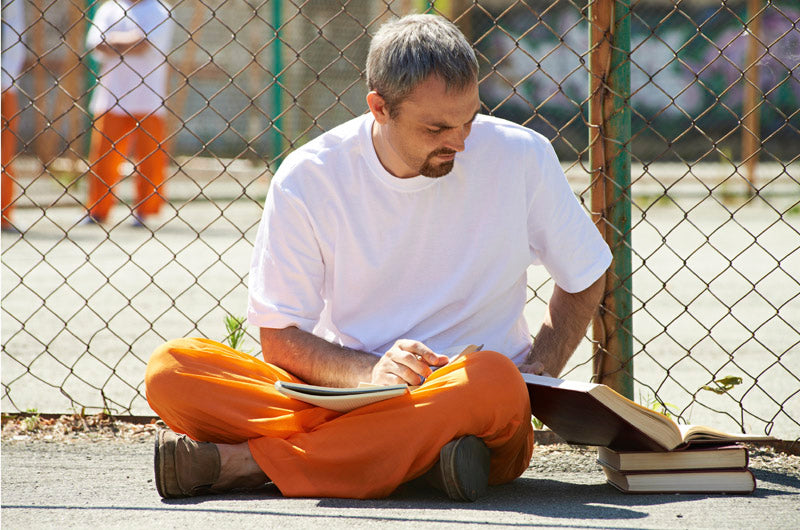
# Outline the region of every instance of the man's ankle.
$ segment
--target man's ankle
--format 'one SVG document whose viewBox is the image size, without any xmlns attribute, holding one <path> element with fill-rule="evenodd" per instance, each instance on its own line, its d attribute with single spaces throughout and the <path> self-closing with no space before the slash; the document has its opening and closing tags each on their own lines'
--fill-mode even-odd
<svg viewBox="0 0 800 530">
<path fill-rule="evenodd" d="M 252 456 L 248 442 L 237 444 L 216 444 L 220 457 L 220 474 L 218 480 L 211 486 L 215 490 L 243 489 L 256 488 L 268 482 L 269 478 L 260 468 Z"/>
</svg>

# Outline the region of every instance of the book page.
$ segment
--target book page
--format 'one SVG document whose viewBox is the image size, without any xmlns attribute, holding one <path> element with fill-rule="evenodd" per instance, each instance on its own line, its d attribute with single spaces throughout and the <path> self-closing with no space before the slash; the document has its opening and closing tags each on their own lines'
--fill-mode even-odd
<svg viewBox="0 0 800 530">
<path fill-rule="evenodd" d="M 683 439 L 686 443 L 714 443 L 734 441 L 760 441 L 777 440 L 773 436 L 766 435 L 739 433 L 729 433 L 711 427 L 699 425 L 679 425 L 678 427 L 682 435 Z"/>
</svg>

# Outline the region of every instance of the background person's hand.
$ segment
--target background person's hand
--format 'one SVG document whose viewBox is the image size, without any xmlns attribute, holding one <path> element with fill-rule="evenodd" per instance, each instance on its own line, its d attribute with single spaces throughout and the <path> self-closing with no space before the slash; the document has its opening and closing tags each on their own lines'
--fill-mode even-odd
<svg viewBox="0 0 800 530">
<path fill-rule="evenodd" d="M 447 356 L 437 354 L 421 342 L 408 339 L 400 339 L 383 355 L 373 368 L 371 383 L 378 385 L 407 384 L 411 386 L 419 385 L 432 373 L 431 366 L 442 366 L 450 360 Z"/>
</svg>

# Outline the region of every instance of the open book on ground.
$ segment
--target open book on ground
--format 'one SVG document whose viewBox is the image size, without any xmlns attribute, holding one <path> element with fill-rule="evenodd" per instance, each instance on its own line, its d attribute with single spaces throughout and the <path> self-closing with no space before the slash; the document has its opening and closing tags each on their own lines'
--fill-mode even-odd
<svg viewBox="0 0 800 530">
<path fill-rule="evenodd" d="M 756 481 L 752 472 L 747 469 L 713 470 L 631 472 L 625 473 L 603 466 L 608 483 L 624 492 L 635 493 L 748 493 L 755 491 Z"/>
<path fill-rule="evenodd" d="M 279 392 L 287 396 L 304 402 L 340 412 L 348 412 L 354 409 L 373 403 L 407 394 L 412 387 L 404 384 L 397 385 L 381 386 L 363 383 L 357 387 L 345 388 L 329 387 L 282 381 L 276 381 L 275 387 Z M 463 355 L 479 350 L 483 346 L 470 345 L 450 347 L 440 353 L 451 358 L 451 362 Z"/>
<path fill-rule="evenodd" d="M 689 446 L 675 451 L 618 451 L 605 447 L 599 447 L 597 460 L 600 465 L 622 472 L 655 470 L 662 471 L 670 470 L 715 469 L 747 468 L 749 460 L 748 449 L 742 445 L 728 445 L 726 446 Z"/>
<path fill-rule="evenodd" d="M 709 427 L 701 426 L 679 425 L 669 418 L 635 403 L 605 385 L 564 380 L 523 373 L 530 397 L 532 414 L 568 443 L 603 446 L 620 451 L 670 451 L 686 444 L 725 444 L 774 440 L 772 436 L 728 433 Z"/>
</svg>

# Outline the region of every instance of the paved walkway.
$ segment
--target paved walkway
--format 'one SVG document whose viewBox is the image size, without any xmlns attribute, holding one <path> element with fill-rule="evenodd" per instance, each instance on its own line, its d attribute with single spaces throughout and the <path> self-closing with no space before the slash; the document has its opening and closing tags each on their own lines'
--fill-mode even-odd
<svg viewBox="0 0 800 530">
<path fill-rule="evenodd" d="M 37 442 L 2 442 L 2 522 L 4 528 L 258 528 L 306 529 L 443 528 L 690 528 L 695 529 L 750 528 L 769 529 L 796 528 L 800 517 L 800 476 L 794 473 L 785 474 L 765 468 L 754 470 L 760 485 L 753 495 L 625 495 L 605 484 L 602 472 L 588 460 L 593 455 L 581 453 L 544 456 L 532 459 L 532 467 L 519 479 L 510 484 L 490 488 L 488 496 L 472 504 L 453 503 L 434 493 L 417 490 L 401 490 L 388 499 L 364 501 L 340 499 L 283 499 L 274 487 L 256 493 L 162 501 L 154 489 L 152 473 L 152 436 L 141 442 L 123 443 L 110 441 L 69 443 Z M 574 470 L 563 464 L 573 458 Z"/>
</svg>

